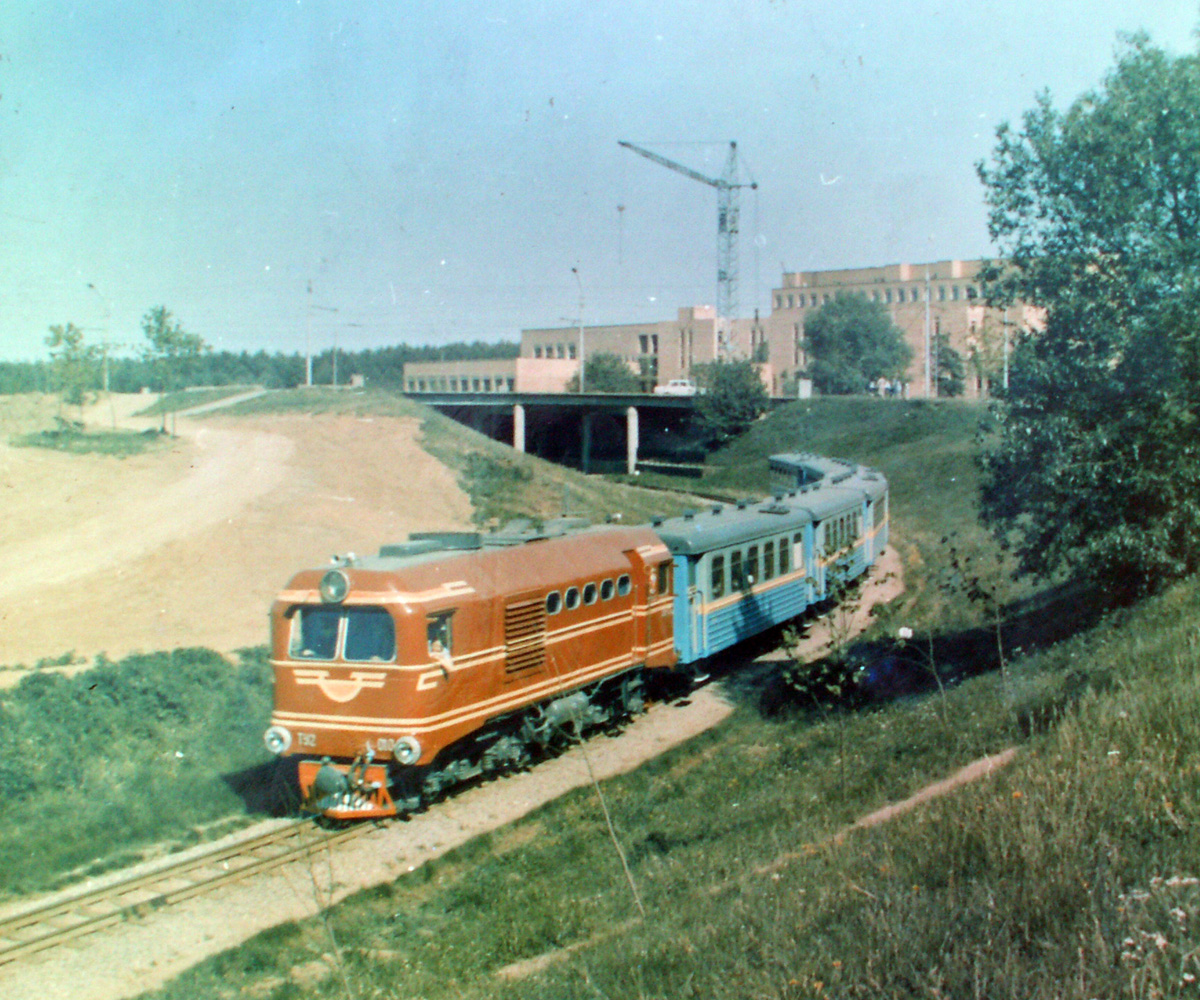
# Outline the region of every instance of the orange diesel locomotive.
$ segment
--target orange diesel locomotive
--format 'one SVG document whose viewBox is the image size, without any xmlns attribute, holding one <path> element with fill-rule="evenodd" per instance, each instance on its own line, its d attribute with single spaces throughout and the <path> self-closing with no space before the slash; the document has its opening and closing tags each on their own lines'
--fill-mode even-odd
<svg viewBox="0 0 1200 1000">
<path fill-rule="evenodd" d="M 492 534 L 460 533 L 419 534 L 372 557 L 338 559 L 333 567 L 299 572 L 275 601 L 271 614 L 276 703 L 265 741 L 273 752 L 300 754 L 299 781 L 308 807 L 345 820 L 412 811 L 450 785 L 479 774 L 523 765 L 534 748 L 641 710 L 643 668 L 671 668 L 676 662 L 672 628 L 672 563 L 667 547 L 649 527 L 585 527 L 585 522 L 562 518 L 538 531 L 527 525 Z"/>
</svg>

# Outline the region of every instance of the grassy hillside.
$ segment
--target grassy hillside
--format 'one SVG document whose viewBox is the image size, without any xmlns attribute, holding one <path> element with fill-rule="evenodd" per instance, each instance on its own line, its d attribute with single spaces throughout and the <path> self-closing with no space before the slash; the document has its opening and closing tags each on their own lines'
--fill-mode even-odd
<svg viewBox="0 0 1200 1000">
<path fill-rule="evenodd" d="M 1022 997 L 1195 996 L 1200 963 L 1200 587 L 1194 582 L 1082 629 L 1076 605 L 1049 606 L 1061 631 L 1079 634 L 949 687 L 943 696 L 907 697 L 841 712 L 788 710 L 765 716 L 752 682 L 733 686 L 740 708 L 725 725 L 605 786 L 605 796 L 646 916 L 640 917 L 592 790 L 581 790 L 547 806 L 503 834 L 479 839 L 400 880 L 350 899 L 319 922 L 284 925 L 193 970 L 156 996 L 377 996 L 558 998 L 1018 996 Z M 943 534 L 957 529 L 962 551 L 988 553 L 986 536 L 970 525 L 974 500 L 973 436 L 983 410 L 963 405 L 835 400 L 787 407 L 712 460 L 711 482 L 738 492 L 766 491 L 766 454 L 801 448 L 850 457 L 884 469 L 892 483 L 894 531 L 925 594 L 906 609 L 935 629 L 938 606 L 971 616 L 938 587 L 947 559 Z M 1009 768 L 878 827 L 846 831 L 852 820 L 1006 746 L 1020 749 Z"/>
<path fill-rule="evenodd" d="M 1003 997 L 1196 996 L 1200 925 L 1200 587 L 1190 583 L 1045 652 L 950 689 L 945 699 L 909 699 L 842 716 L 765 718 L 746 705 L 726 724 L 630 774 L 605 783 L 605 796 L 647 916 L 640 918 L 592 791 L 583 789 L 547 806 L 504 834 L 481 838 L 396 882 L 356 896 L 319 921 L 284 925 L 189 972 L 155 997 L 421 996 L 426 998 L 695 997 Z M 839 834 L 854 819 L 1005 745 L 1021 748 L 1010 767 L 884 825 Z"/>
<path fill-rule="evenodd" d="M 130 863 L 143 845 L 159 843 L 162 850 L 180 847 L 249 821 L 247 803 L 240 793 L 253 779 L 245 773 L 261 767 L 260 781 L 271 774 L 261 740 L 271 706 L 271 673 L 263 651 L 246 651 L 235 666 L 211 650 L 187 649 L 170 653 L 138 654 L 115 663 L 102 660 L 92 669 L 68 678 L 57 672 L 34 672 L 0 695 L 0 864 L 4 876 L 0 892 L 14 894 L 40 889 Z M 261 809 L 269 795 L 255 794 Z"/>
</svg>

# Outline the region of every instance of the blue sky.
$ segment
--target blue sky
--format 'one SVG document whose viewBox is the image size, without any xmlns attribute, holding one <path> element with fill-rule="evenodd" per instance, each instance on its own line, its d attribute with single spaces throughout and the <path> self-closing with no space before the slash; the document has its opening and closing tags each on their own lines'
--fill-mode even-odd
<svg viewBox="0 0 1200 1000">
<path fill-rule="evenodd" d="M 794 0 L 573 2 L 402 0 L 395 2 L 82 2 L 11 0 L 0 7 L 0 359 L 41 358 L 48 325 L 73 321 L 93 339 L 134 345 L 145 310 L 161 303 L 217 349 L 300 351 L 309 328 L 315 346 L 374 347 L 393 343 L 516 338 L 521 328 L 573 323 L 579 311 L 578 267 L 587 323 L 671 319 L 678 307 L 715 301 L 716 192 L 619 148 L 626 138 L 715 177 L 732 138 L 760 190 L 742 195 L 740 312 L 764 311 L 781 272 L 985 255 L 990 250 L 975 162 L 989 154 L 999 122 L 1017 119 L 1043 87 L 1062 105 L 1099 81 L 1112 62 L 1117 33 L 1141 28 L 1174 53 L 1193 48 L 1200 10 L 1195 0 L 800 2 Z"/>
</svg>

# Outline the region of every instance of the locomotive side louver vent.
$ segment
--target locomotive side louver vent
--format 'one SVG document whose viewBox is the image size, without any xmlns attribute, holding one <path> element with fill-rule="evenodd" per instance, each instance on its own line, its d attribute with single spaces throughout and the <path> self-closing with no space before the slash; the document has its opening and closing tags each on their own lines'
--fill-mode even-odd
<svg viewBox="0 0 1200 1000">
<path fill-rule="evenodd" d="M 505 610 L 505 664 L 507 674 L 542 669 L 545 659 L 545 601 L 539 598 L 533 600 L 516 602 L 507 606 Z"/>
</svg>

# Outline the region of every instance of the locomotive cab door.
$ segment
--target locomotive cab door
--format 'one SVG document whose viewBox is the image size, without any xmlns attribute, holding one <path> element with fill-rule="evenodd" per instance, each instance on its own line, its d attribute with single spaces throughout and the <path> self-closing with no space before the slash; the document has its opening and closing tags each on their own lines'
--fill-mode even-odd
<svg viewBox="0 0 1200 1000">
<path fill-rule="evenodd" d="M 633 580 L 635 641 L 635 662 L 641 661 L 649 668 L 674 666 L 677 660 L 674 644 L 673 613 L 673 567 L 669 553 L 662 548 L 657 550 L 629 550 L 625 553 L 630 560 Z"/>
</svg>

